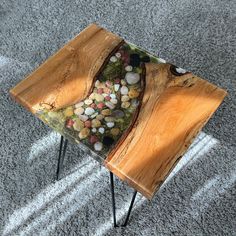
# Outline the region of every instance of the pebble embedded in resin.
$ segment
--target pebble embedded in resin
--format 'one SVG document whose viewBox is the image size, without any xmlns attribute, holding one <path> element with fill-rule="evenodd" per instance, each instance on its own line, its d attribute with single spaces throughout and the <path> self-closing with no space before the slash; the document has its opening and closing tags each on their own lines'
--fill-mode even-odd
<svg viewBox="0 0 236 236">
<path fill-rule="evenodd" d="M 125 67 L 125 69 L 127 72 L 131 72 L 133 68 L 133 67 L 129 65 Z"/>
<path fill-rule="evenodd" d="M 115 123 L 114 125 L 114 122 L 107 122 L 107 127 L 111 128 L 114 127 Z"/>
<path fill-rule="evenodd" d="M 79 136 L 79 138 L 82 139 L 86 138 L 86 136 L 87 138 L 90 132 L 90 129 L 88 128 L 84 128 L 80 131 Z"/>
<path fill-rule="evenodd" d="M 84 112 L 84 108 L 80 107 L 79 107 L 75 109 L 74 112 L 76 115 L 82 115 Z"/>
<path fill-rule="evenodd" d="M 140 78 L 140 75 L 137 73 L 131 72 L 127 72 L 125 76 L 125 78 L 128 84 L 132 85 L 133 84 L 137 84 L 135 83 L 139 82 Z"/>
<path fill-rule="evenodd" d="M 129 90 L 128 91 L 128 87 L 124 86 L 122 86 L 120 91 L 121 91 L 122 96 L 123 95 L 127 95 Z"/>
<path fill-rule="evenodd" d="M 94 145 L 95 152 L 96 151 L 101 151 L 103 147 L 103 144 L 100 142 L 96 142 Z"/>
<path fill-rule="evenodd" d="M 89 116 L 93 114 L 95 111 L 93 108 L 89 107 L 88 106 L 85 110 L 85 114 Z"/>
<path fill-rule="evenodd" d="M 113 56 L 110 58 L 111 63 L 112 62 L 116 62 L 117 61 L 117 57 Z"/>
</svg>

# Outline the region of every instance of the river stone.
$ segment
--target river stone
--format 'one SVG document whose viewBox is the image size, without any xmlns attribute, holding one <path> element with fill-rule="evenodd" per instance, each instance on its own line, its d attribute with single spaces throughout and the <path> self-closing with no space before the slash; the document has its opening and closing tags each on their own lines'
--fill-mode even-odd
<svg viewBox="0 0 236 236">
<path fill-rule="evenodd" d="M 118 100 L 114 98 L 115 99 L 111 99 L 110 102 L 114 104 L 117 104 L 118 102 Z"/>
<path fill-rule="evenodd" d="M 117 136 L 118 135 L 120 131 L 119 128 L 112 128 L 110 131 L 110 132 L 113 136 Z"/>
<path fill-rule="evenodd" d="M 76 104 L 75 103 L 75 108 L 78 108 L 83 106 L 84 104 L 84 102 L 80 102 Z"/>
<path fill-rule="evenodd" d="M 100 86 L 101 82 L 98 80 L 96 80 L 95 85 L 96 89 L 97 88 Z"/>
<path fill-rule="evenodd" d="M 103 120 L 104 116 L 102 114 L 98 114 L 96 117 L 96 119 L 101 120 L 99 121 Z"/>
<path fill-rule="evenodd" d="M 89 96 L 89 99 L 93 99 L 91 100 L 95 99 L 95 93 L 91 93 Z"/>
<path fill-rule="evenodd" d="M 101 126 L 101 124 L 100 120 L 96 119 L 93 119 L 92 122 L 92 126 L 93 128 L 97 128 Z"/>
<path fill-rule="evenodd" d="M 84 128 L 84 124 L 80 119 L 76 119 L 73 125 L 74 130 L 79 131 L 83 129 Z"/>
<path fill-rule="evenodd" d="M 116 110 L 112 112 L 112 116 L 116 118 L 120 118 L 124 117 L 124 112 L 121 110 Z"/>
<path fill-rule="evenodd" d="M 100 94 L 95 93 L 97 94 L 95 94 L 95 99 L 97 102 L 101 102 L 104 101 L 104 97 Z"/>
<path fill-rule="evenodd" d="M 127 95 L 123 95 L 121 98 L 122 103 L 123 102 L 126 102 L 130 100 L 129 96 Z"/>
<path fill-rule="evenodd" d="M 85 110 L 85 114 L 89 116 L 93 114 L 95 111 L 93 108 L 89 107 L 88 106 Z"/>
<path fill-rule="evenodd" d="M 116 62 L 117 61 L 117 57 L 116 56 L 112 56 L 110 59 L 111 62 Z"/>
<path fill-rule="evenodd" d="M 123 78 L 121 81 L 121 85 L 125 86 L 127 84 L 125 80 Z"/>
<path fill-rule="evenodd" d="M 102 102 L 101 102 L 97 104 L 97 108 L 100 109 L 101 109 L 106 105 Z"/>
<path fill-rule="evenodd" d="M 106 116 L 104 120 L 107 122 L 112 122 L 116 119 L 114 117 L 108 116 L 107 117 Z"/>
<path fill-rule="evenodd" d="M 83 102 L 87 105 L 89 105 L 93 103 L 93 100 L 91 99 L 87 99 Z"/>
<path fill-rule="evenodd" d="M 103 144 L 100 142 L 96 142 L 94 145 L 94 149 L 97 151 L 101 151 L 103 147 Z"/>
<path fill-rule="evenodd" d="M 90 128 L 91 126 L 91 122 L 92 121 L 88 120 L 84 122 L 85 127 Z"/>
<path fill-rule="evenodd" d="M 104 93 L 109 94 L 111 93 L 111 89 L 106 87 L 103 89 L 103 91 Z"/>
<path fill-rule="evenodd" d="M 109 109 L 105 109 L 101 111 L 101 114 L 105 116 L 111 115 L 111 110 Z"/>
<path fill-rule="evenodd" d="M 131 84 L 136 84 L 140 79 L 140 75 L 137 73 L 131 72 L 127 72 L 125 76 L 125 78 L 128 84 L 133 85 Z"/>
<path fill-rule="evenodd" d="M 128 94 L 128 95 L 131 99 L 134 98 L 138 97 L 139 96 L 139 92 L 136 90 L 132 88 L 131 88 Z"/>
<path fill-rule="evenodd" d="M 139 101 L 136 99 L 132 99 L 131 102 L 131 106 L 133 107 L 137 107 L 139 105 Z"/>
<path fill-rule="evenodd" d="M 115 56 L 118 58 L 121 58 L 121 53 L 117 52 L 116 54 L 115 52 Z"/>
<path fill-rule="evenodd" d="M 131 72 L 133 68 L 133 67 L 129 65 L 125 67 L 125 69 L 127 72 Z"/>
<path fill-rule="evenodd" d="M 84 121 L 88 120 L 88 116 L 86 115 L 79 115 L 80 120 L 86 122 Z"/>
<path fill-rule="evenodd" d="M 117 98 L 116 97 L 116 94 L 110 94 L 110 98 L 113 99 Z"/>
<path fill-rule="evenodd" d="M 120 90 L 121 94 L 123 95 L 127 95 L 128 93 L 128 88 L 126 86 L 122 86 Z"/>
<path fill-rule="evenodd" d="M 74 112 L 76 115 L 82 115 L 84 112 L 84 108 L 80 107 L 79 107 L 75 109 Z"/>
<path fill-rule="evenodd" d="M 106 124 L 108 128 L 110 128 L 114 127 L 115 123 L 114 125 L 114 122 L 107 122 Z"/>
<path fill-rule="evenodd" d="M 122 102 L 121 107 L 126 109 L 127 108 L 130 106 L 130 102 Z"/>
<path fill-rule="evenodd" d="M 98 141 L 98 137 L 95 135 L 91 135 L 89 138 L 89 142 L 92 144 L 96 143 Z"/>
<path fill-rule="evenodd" d="M 112 109 L 116 108 L 115 107 L 115 105 L 109 101 L 104 104 L 109 108 Z"/>
<path fill-rule="evenodd" d="M 106 130 L 102 127 L 101 126 L 98 130 L 99 133 L 103 134 L 105 131 Z"/>
<path fill-rule="evenodd" d="M 114 139 L 112 137 L 106 136 L 103 138 L 103 144 L 108 147 L 112 145 L 114 143 Z"/>
<path fill-rule="evenodd" d="M 88 128 L 84 128 L 80 131 L 79 136 L 79 138 L 82 139 L 86 138 L 86 136 L 87 138 L 90 132 L 90 129 Z"/>
<path fill-rule="evenodd" d="M 119 90 L 120 86 L 119 84 L 115 84 L 114 86 L 114 90 L 117 92 Z"/>
<path fill-rule="evenodd" d="M 98 115 L 98 112 L 96 112 L 89 117 L 94 118 Z"/>
<path fill-rule="evenodd" d="M 92 128 L 91 132 L 92 131 L 94 133 L 98 132 L 97 131 L 97 129 L 96 128 Z"/>
</svg>

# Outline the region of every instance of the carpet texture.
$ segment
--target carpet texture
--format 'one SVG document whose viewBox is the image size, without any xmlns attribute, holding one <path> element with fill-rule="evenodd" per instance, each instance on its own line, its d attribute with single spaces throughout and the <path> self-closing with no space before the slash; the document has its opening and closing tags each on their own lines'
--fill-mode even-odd
<svg viewBox="0 0 236 236">
<path fill-rule="evenodd" d="M 236 48 L 236 1 L 203 0 L 141 1 L 103 1 L 23 0 L 0 0 L 0 175 L 0 235 L 146 235 L 236 235 L 236 111 L 236 62 L 235 58 Z M 69 144 L 62 181 L 54 183 L 60 137 L 32 115 L 9 98 L 9 90 L 91 22 L 95 22 L 172 63 L 187 69 L 227 90 L 229 94 L 219 109 L 201 133 L 188 152 L 177 166 L 151 202 L 138 194 L 128 227 L 113 229 L 110 207 L 109 173 L 89 156 L 88 152 L 73 144 Z M 132 195 L 132 190 L 116 178 L 115 183 L 119 224 L 123 221 Z"/>
</svg>

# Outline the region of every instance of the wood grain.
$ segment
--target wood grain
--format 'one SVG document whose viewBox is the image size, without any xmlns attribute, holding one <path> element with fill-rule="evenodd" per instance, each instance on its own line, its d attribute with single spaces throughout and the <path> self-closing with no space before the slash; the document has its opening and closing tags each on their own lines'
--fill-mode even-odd
<svg viewBox="0 0 236 236">
<path fill-rule="evenodd" d="M 168 175 L 179 159 L 187 149 L 191 143 L 193 139 L 212 115 L 222 101 L 226 94 L 225 91 L 210 83 L 190 73 L 185 74 L 181 76 L 175 76 L 171 73 L 169 64 L 146 64 L 146 86 L 143 100 L 138 117 L 132 129 L 126 138 L 115 151 L 110 153 L 109 157 L 105 161 L 105 165 L 116 175 L 127 182 L 145 196 L 151 200 L 155 192 Z"/>
<path fill-rule="evenodd" d="M 67 106 L 73 104 L 82 99 L 85 98 L 91 87 L 94 79 L 101 69 L 104 62 L 109 55 L 122 41 L 122 39 L 116 35 L 94 24 L 91 24 L 76 37 L 45 62 L 35 71 L 25 79 L 10 90 L 11 95 L 21 104 L 34 113 L 43 108 L 51 110 L 56 110 Z"/>
</svg>

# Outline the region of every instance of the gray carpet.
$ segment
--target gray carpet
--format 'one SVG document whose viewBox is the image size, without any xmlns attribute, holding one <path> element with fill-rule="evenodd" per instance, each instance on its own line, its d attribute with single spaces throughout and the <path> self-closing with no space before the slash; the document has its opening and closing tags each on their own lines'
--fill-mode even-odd
<svg viewBox="0 0 236 236">
<path fill-rule="evenodd" d="M 0 133 L 0 235 L 155 235 L 236 235 L 236 116 L 236 69 L 235 53 L 236 49 L 236 6 L 235 1 L 200 0 L 146 1 L 97 1 L 29 0 L 0 0 Z M 96 22 L 130 41 L 175 64 L 192 71 L 206 79 L 228 90 L 229 94 L 222 105 L 184 157 L 150 203 L 138 194 L 128 228 L 113 229 L 110 208 L 109 173 L 89 156 L 88 152 L 73 144 L 69 145 L 62 181 L 54 183 L 59 136 L 17 104 L 9 96 L 8 90 L 16 84 L 91 22 Z M 115 179 L 119 223 L 123 221 L 132 193 L 131 188 Z"/>
</svg>

